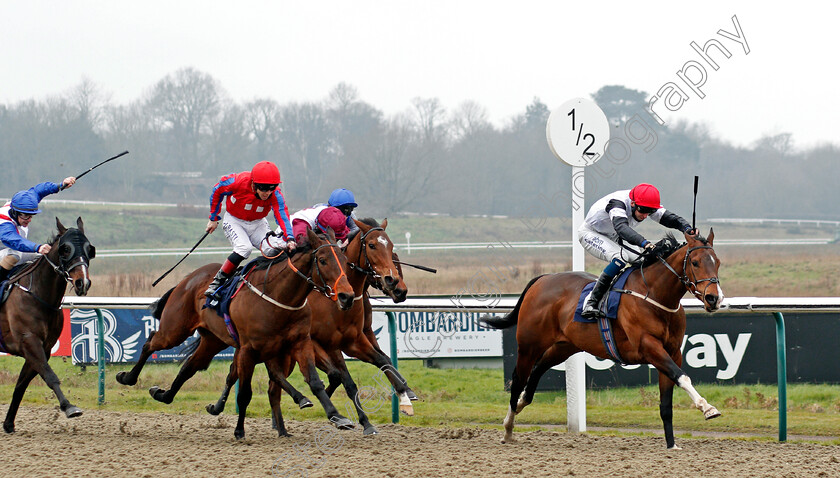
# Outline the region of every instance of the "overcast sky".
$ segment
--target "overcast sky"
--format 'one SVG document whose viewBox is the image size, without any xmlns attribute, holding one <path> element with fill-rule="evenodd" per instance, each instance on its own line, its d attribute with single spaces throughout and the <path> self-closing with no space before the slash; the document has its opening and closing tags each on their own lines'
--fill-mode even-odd
<svg viewBox="0 0 840 478">
<path fill-rule="evenodd" d="M 484 106 L 494 124 L 502 125 L 537 97 L 553 109 L 572 97 L 587 96 L 605 85 L 617 84 L 654 94 L 670 81 L 680 86 L 691 97 L 677 112 L 668 115 L 661 102 L 657 111 L 667 123 L 679 118 L 706 123 L 715 136 L 745 146 L 763 135 L 791 132 L 798 148 L 836 140 L 840 105 L 837 83 L 838 9 L 829 2 L 787 2 L 780 8 L 772 2 L 702 2 L 689 4 L 682 2 L 612 2 L 425 0 L 421 2 L 356 0 L 348 1 L 75 1 L 1 1 L 0 13 L 0 104 L 64 93 L 87 77 L 109 94 L 116 104 L 135 100 L 162 77 L 188 65 L 215 77 L 236 102 L 266 96 L 281 102 L 322 100 L 339 81 L 357 87 L 363 100 L 391 115 L 409 109 L 413 97 L 436 98 L 449 110 L 470 99 Z M 676 74 L 688 61 L 698 61 L 708 73 L 701 100 Z M 689 45 L 693 41 L 701 46 L 714 37 L 732 54 L 727 60 L 717 49 L 710 54 L 720 67 L 714 72 Z M 736 34 L 732 18 L 736 15 L 750 52 L 740 44 L 717 33 L 721 30 Z M 688 75 L 700 78 L 696 69 Z"/>
</svg>

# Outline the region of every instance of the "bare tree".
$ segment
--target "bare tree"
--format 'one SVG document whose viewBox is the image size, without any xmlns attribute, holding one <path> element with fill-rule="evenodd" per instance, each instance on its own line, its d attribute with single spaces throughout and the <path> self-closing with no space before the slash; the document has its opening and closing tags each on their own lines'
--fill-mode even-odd
<svg viewBox="0 0 840 478">
<path fill-rule="evenodd" d="M 213 118 L 220 114 L 222 93 L 217 81 L 208 74 L 189 68 L 184 68 L 162 79 L 152 88 L 147 104 L 156 120 L 162 123 L 163 127 L 171 133 L 171 146 L 177 157 L 173 159 L 180 163 L 185 171 L 189 167 L 199 167 L 202 163 L 200 153 L 201 134 L 211 135 L 210 125 Z"/>
<path fill-rule="evenodd" d="M 283 108 L 278 117 L 281 142 L 291 161 L 297 166 L 295 173 L 300 174 L 300 178 L 291 178 L 291 185 L 286 181 L 287 188 L 294 189 L 293 184 L 299 188 L 298 194 L 302 193 L 308 203 L 315 201 L 319 193 L 324 177 L 324 173 L 333 161 L 335 157 L 335 137 L 326 117 L 324 109 L 315 103 L 292 103 Z"/>
</svg>

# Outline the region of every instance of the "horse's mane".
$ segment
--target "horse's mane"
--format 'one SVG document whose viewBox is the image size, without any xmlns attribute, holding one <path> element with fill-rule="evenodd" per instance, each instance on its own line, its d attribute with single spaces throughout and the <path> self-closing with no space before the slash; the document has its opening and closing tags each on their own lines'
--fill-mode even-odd
<svg viewBox="0 0 840 478">
<path fill-rule="evenodd" d="M 376 219 L 369 217 L 365 217 L 367 218 L 358 219 L 360 223 L 361 222 L 369 226 L 374 227 L 380 227 L 380 225 Z"/>
<path fill-rule="evenodd" d="M 648 266 L 658 261 L 660 257 L 666 258 L 685 244 L 686 243 L 679 243 L 675 237 L 674 234 L 669 232 L 657 243 L 652 251 L 642 254 L 635 263 L 644 267 Z"/>
</svg>

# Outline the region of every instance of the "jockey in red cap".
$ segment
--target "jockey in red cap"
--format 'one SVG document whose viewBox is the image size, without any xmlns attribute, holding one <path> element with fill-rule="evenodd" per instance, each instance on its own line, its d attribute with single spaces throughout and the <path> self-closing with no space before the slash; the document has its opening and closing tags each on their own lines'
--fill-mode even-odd
<svg viewBox="0 0 840 478">
<path fill-rule="evenodd" d="M 682 231 L 693 235 L 697 233 L 686 220 L 664 208 L 660 202 L 660 193 L 653 185 L 642 183 L 629 190 L 617 191 L 602 198 L 593 204 L 578 231 L 578 238 L 586 251 L 597 258 L 610 262 L 601 274 L 585 304 L 581 315 L 586 318 L 599 317 L 598 304 L 614 278 L 628 262 L 638 258 L 642 251 L 627 246 L 636 246 L 645 250 L 654 248 L 653 244 L 633 229 L 648 217 L 664 226 Z"/>
<path fill-rule="evenodd" d="M 223 221 L 223 228 L 225 235 L 233 246 L 233 250 L 215 276 L 205 293 L 209 297 L 214 295 L 218 289 L 234 272 L 241 262 L 249 256 L 253 247 L 259 248 L 260 243 L 271 230 L 266 218 L 272 211 L 280 233 L 285 242 L 283 246 L 291 251 L 296 247 L 291 234 L 291 225 L 285 199 L 279 188 L 281 182 L 279 170 L 273 162 L 263 161 L 256 164 L 251 171 L 246 171 L 225 176 L 213 187 L 210 202 L 211 211 L 206 229 L 209 234 L 217 228 L 222 204 L 224 200 L 226 210 Z"/>
</svg>

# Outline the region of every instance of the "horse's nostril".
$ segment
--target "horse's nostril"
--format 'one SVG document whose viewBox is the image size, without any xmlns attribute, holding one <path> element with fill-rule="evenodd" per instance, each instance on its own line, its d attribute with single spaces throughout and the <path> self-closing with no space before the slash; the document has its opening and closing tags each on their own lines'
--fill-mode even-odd
<svg viewBox="0 0 840 478">
<path fill-rule="evenodd" d="M 714 306 L 717 302 L 719 298 L 715 295 L 707 294 L 705 297 L 706 302 L 710 305 Z"/>
<path fill-rule="evenodd" d="M 389 288 L 393 288 L 396 284 L 398 281 L 392 276 L 384 276 L 384 281 L 387 287 Z"/>
</svg>

